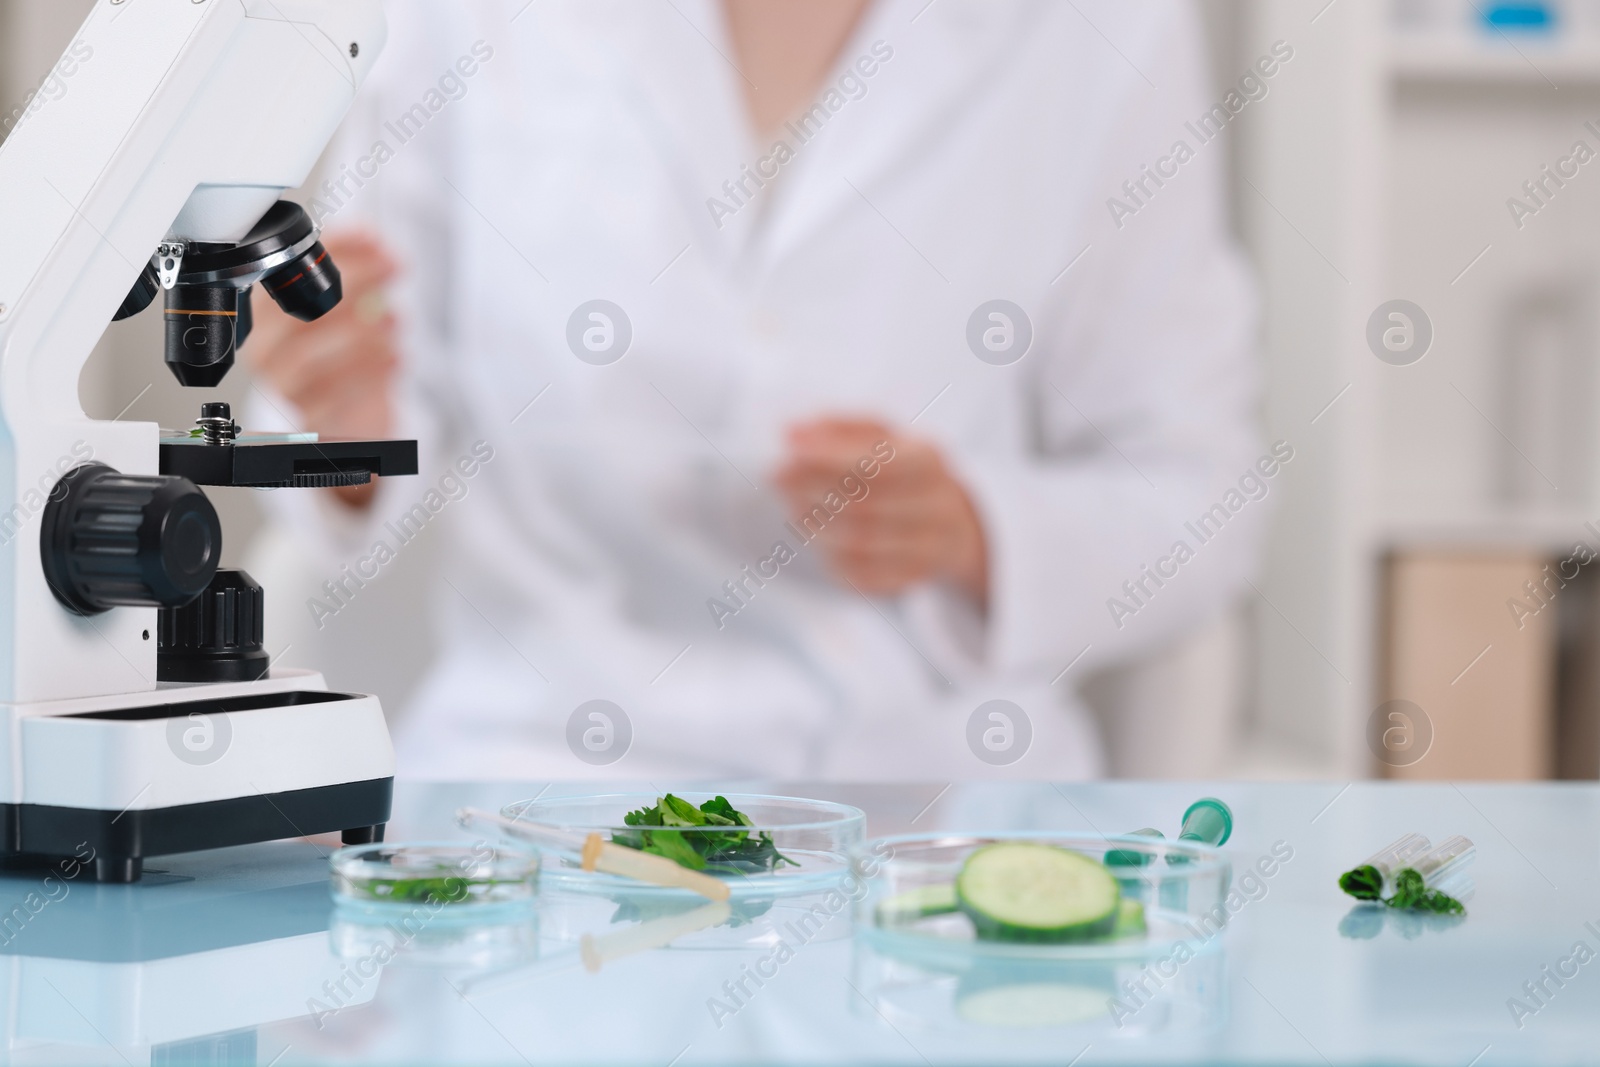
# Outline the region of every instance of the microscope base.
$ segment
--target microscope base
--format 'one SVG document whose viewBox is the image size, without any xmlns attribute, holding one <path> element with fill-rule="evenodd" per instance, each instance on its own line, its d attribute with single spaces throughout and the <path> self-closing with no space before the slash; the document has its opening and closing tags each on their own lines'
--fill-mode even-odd
<svg viewBox="0 0 1600 1067">
<path fill-rule="evenodd" d="M 393 777 L 161 808 L 121 811 L 26 804 L 0 804 L 0 815 L 11 839 L 25 843 L 25 851 L 9 851 L 7 863 L 25 862 L 29 866 L 53 866 L 62 859 L 94 856 L 95 881 L 128 883 L 140 879 L 144 858 L 335 832 L 343 833 L 348 844 L 380 840 L 391 809 Z"/>
<path fill-rule="evenodd" d="M 148 692 L 30 705 L 1 705 L 0 756 L 0 867 L 84 864 L 102 882 L 137 882 L 146 858 L 339 831 L 348 845 L 381 841 L 390 813 L 395 758 L 377 698 L 329 691 L 319 673 L 284 669 L 258 681 L 160 687 Z"/>
</svg>

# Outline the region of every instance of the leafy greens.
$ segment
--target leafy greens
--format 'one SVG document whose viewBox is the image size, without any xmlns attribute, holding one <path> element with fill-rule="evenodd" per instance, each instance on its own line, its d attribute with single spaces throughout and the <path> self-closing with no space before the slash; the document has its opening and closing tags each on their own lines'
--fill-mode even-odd
<svg viewBox="0 0 1600 1067">
<path fill-rule="evenodd" d="M 1395 893 L 1384 902 L 1390 907 L 1430 912 L 1438 914 L 1457 915 L 1464 913 L 1464 905 L 1458 900 L 1438 890 L 1427 889 L 1422 874 L 1411 868 L 1404 868 L 1397 873 L 1395 879 Z"/>
<path fill-rule="evenodd" d="M 361 887 L 373 898 L 387 901 L 426 904 L 443 904 L 458 903 L 466 899 L 470 891 L 467 882 L 461 877 L 449 876 L 445 877 L 425 877 L 405 879 L 375 879 L 365 882 Z"/>
<path fill-rule="evenodd" d="M 635 829 L 613 833 L 613 843 L 668 858 L 687 868 L 715 873 L 744 874 L 775 871 L 781 864 L 799 865 L 777 851 L 769 832 L 739 829 L 752 826 L 751 820 L 720 795 L 697 806 L 669 792 L 652 806 L 625 813 L 624 824 Z"/>
<path fill-rule="evenodd" d="M 1462 902 L 1441 891 L 1427 888 L 1422 874 L 1412 868 L 1404 868 L 1397 872 L 1394 879 L 1394 892 L 1387 898 L 1382 898 L 1383 878 L 1382 873 L 1369 864 L 1345 872 L 1339 879 L 1340 889 L 1359 900 L 1379 902 L 1391 908 L 1449 915 L 1461 915 L 1466 911 Z"/>
<path fill-rule="evenodd" d="M 1380 900 L 1383 880 L 1381 872 L 1371 865 L 1365 865 L 1351 870 L 1342 875 L 1339 880 L 1340 888 L 1349 895 L 1357 899 L 1371 901 Z"/>
</svg>

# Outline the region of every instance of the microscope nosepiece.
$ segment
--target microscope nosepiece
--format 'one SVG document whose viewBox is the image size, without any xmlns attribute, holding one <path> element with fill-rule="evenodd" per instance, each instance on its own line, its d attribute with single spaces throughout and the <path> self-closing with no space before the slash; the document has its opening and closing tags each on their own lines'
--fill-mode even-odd
<svg viewBox="0 0 1600 1067">
<path fill-rule="evenodd" d="M 306 323 L 321 318 L 342 300 L 342 277 L 319 238 L 313 221 L 298 204 L 279 200 L 238 244 L 198 244 L 187 246 L 174 286 L 167 290 L 166 362 L 183 386 L 216 386 L 232 366 L 237 348 L 244 343 L 250 329 L 250 288 L 258 283 L 287 314 Z"/>
<path fill-rule="evenodd" d="M 320 241 L 286 265 L 261 279 L 263 287 L 277 304 L 292 317 L 307 322 L 316 320 L 334 308 L 342 298 L 342 282 L 340 273 Z"/>
<path fill-rule="evenodd" d="M 166 292 L 166 320 L 165 361 L 181 384 L 192 387 L 212 387 L 218 384 L 233 366 L 236 349 L 246 340 L 251 328 L 250 291 L 226 286 L 194 286 L 178 285 Z"/>
</svg>

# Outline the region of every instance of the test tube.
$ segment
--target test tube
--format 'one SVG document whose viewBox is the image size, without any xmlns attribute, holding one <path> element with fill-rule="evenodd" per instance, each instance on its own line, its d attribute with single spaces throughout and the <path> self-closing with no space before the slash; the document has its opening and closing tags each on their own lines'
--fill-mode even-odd
<svg viewBox="0 0 1600 1067">
<path fill-rule="evenodd" d="M 1475 844 L 1464 836 L 1458 835 L 1448 839 L 1429 851 L 1397 866 L 1402 867 L 1409 866 L 1422 875 L 1426 888 L 1435 889 L 1457 877 L 1472 862 L 1476 854 Z"/>
<path fill-rule="evenodd" d="M 1215 798 L 1206 797 L 1196 801 L 1187 808 L 1184 814 L 1178 840 L 1219 847 L 1230 838 L 1233 825 L 1231 810 L 1225 803 Z M 1190 863 L 1190 857 L 1181 853 L 1168 853 L 1167 860 L 1168 865 L 1179 866 Z"/>
<path fill-rule="evenodd" d="M 1435 884 L 1429 884 L 1427 888 L 1446 894 L 1464 905 L 1470 902 L 1475 894 L 1475 883 L 1469 874 L 1462 870 L 1458 870 L 1453 874 Z"/>
<path fill-rule="evenodd" d="M 1193 841 L 1220 847 L 1230 838 L 1233 823 L 1231 811 L 1225 803 L 1215 798 L 1206 797 L 1196 801 L 1185 811 L 1179 841 Z"/>
<path fill-rule="evenodd" d="M 1427 890 L 1444 894 L 1465 905 L 1474 895 L 1474 887 L 1467 869 L 1476 854 L 1476 848 L 1469 839 L 1458 835 L 1447 840 L 1396 868 L 1396 872 L 1407 869 L 1414 870 L 1422 879 Z M 1442 917 L 1433 915 L 1411 915 L 1412 920 L 1424 919 L 1436 920 Z"/>
<path fill-rule="evenodd" d="M 1109 866 L 1129 866 L 1142 867 L 1151 862 L 1154 854 L 1130 849 L 1113 849 L 1106 852 L 1103 862 Z M 1161 839 L 1165 836 L 1158 830 L 1148 827 L 1129 832 L 1126 836 L 1140 836 Z"/>
<path fill-rule="evenodd" d="M 1408 833 L 1390 844 L 1367 860 L 1365 865 L 1376 867 L 1387 876 L 1402 867 L 1413 866 L 1416 859 L 1429 851 L 1432 846 L 1428 838 L 1418 833 Z"/>
<path fill-rule="evenodd" d="M 1384 892 L 1393 890 L 1393 878 L 1396 871 L 1412 865 L 1432 847 L 1427 837 L 1415 832 L 1404 835 L 1376 853 L 1361 865 L 1349 872 L 1346 877 L 1368 868 L 1376 872 L 1376 880 L 1379 884 L 1370 887 L 1367 893 L 1356 893 L 1346 886 L 1346 891 L 1362 899 L 1378 899 Z"/>
</svg>

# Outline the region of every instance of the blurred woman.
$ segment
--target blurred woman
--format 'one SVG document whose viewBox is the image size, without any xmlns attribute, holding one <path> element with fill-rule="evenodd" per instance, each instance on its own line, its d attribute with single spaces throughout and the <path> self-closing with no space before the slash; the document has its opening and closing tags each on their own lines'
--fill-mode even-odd
<svg viewBox="0 0 1600 1067">
<path fill-rule="evenodd" d="M 1184 122 L 1210 109 L 1191 4 L 1026 0 L 557 0 L 439 5 L 414 0 L 391 5 L 391 41 L 310 203 L 345 274 L 346 304 L 318 324 L 295 324 L 263 306 L 245 355 L 303 426 L 331 436 L 417 435 L 431 459 L 422 478 L 278 502 L 290 520 L 330 535 L 339 560 L 373 570 L 424 523 L 441 522 L 451 545 L 438 604 L 440 653 L 397 739 L 403 773 L 447 778 L 696 775 L 859 778 L 1080 777 L 1100 770 L 1099 744 L 1072 690 L 1087 669 L 1145 652 L 1218 614 L 1251 566 L 1259 517 L 1243 512 L 1163 581 L 1145 575 L 1255 459 L 1251 292 L 1223 223 L 1222 150 L 1198 142 Z"/>
</svg>

